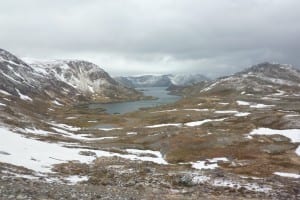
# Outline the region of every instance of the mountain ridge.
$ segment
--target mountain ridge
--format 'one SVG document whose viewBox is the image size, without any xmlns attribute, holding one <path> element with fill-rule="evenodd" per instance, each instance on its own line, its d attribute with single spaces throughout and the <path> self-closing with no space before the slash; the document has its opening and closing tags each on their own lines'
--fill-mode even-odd
<svg viewBox="0 0 300 200">
<path fill-rule="evenodd" d="M 16 89 L 29 96 L 40 96 L 38 95 L 48 93 L 48 98 L 54 98 L 62 96 L 69 99 L 71 102 L 82 101 L 97 101 L 102 102 L 134 100 L 143 98 L 141 93 L 130 88 L 125 87 L 110 77 L 110 75 L 101 68 L 90 62 L 79 60 L 58 60 L 42 62 L 43 61 L 33 62 L 26 62 L 7 51 L 1 49 L 0 52 L 1 77 L 0 75 L 1 82 L 0 89 L 18 97 L 18 93 Z"/>
<path fill-rule="evenodd" d="M 200 74 L 165 74 L 163 75 L 147 75 L 129 76 L 125 76 L 115 77 L 116 80 L 125 85 L 129 87 L 137 88 L 138 87 L 160 87 L 181 86 L 186 86 L 195 84 L 202 81 L 207 81 L 210 79 L 205 76 Z"/>
<path fill-rule="evenodd" d="M 249 95 L 256 95 L 273 94 L 283 90 L 291 94 L 294 92 L 297 93 L 300 88 L 300 70 L 290 65 L 282 64 L 274 64 L 266 62 L 254 65 L 246 69 L 229 76 L 221 77 L 217 79 L 211 81 L 199 83 L 193 86 L 184 88 L 179 91 L 186 95 L 189 93 L 199 97 L 200 94 L 211 95 L 236 95 L 242 93 L 246 93 Z"/>
</svg>

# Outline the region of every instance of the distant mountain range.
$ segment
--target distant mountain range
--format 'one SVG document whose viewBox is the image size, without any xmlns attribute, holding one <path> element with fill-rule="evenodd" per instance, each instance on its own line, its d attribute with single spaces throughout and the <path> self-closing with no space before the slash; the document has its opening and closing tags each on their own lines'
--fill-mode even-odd
<svg viewBox="0 0 300 200">
<path fill-rule="evenodd" d="M 116 80 L 124 85 L 128 87 L 134 88 L 143 87 L 160 87 L 181 86 L 188 86 L 203 81 L 207 81 L 210 79 L 205 76 L 200 74 L 180 74 L 174 75 L 170 74 L 168 75 L 151 75 L 131 76 L 127 76 L 115 77 L 115 81 Z"/>
</svg>

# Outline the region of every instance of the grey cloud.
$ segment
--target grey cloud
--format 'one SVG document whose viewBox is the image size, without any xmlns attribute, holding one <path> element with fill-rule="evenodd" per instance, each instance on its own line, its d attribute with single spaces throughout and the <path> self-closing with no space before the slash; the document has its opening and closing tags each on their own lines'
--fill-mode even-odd
<svg viewBox="0 0 300 200">
<path fill-rule="evenodd" d="M 79 58 L 91 60 L 104 67 L 108 71 L 119 75 L 123 73 L 139 73 L 198 72 L 216 76 L 232 73 L 250 65 L 265 61 L 274 61 L 288 63 L 300 66 L 300 42 L 297 38 L 300 34 L 300 2 L 296 0 L 221 0 L 166 0 L 162 1 L 138 0 L 115 0 L 111 1 L 101 0 L 67 0 L 63 1 L 53 0 L 31 0 L 23 1 L 12 0 L 0 3 L 0 46 L 16 53 L 21 56 L 44 58 Z"/>
</svg>

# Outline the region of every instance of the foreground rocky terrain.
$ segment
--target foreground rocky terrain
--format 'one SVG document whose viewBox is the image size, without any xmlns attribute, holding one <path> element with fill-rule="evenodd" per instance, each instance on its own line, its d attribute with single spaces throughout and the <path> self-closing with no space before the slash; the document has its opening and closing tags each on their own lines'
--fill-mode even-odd
<svg viewBox="0 0 300 200">
<path fill-rule="evenodd" d="M 25 92 L 9 90 L 3 86 L 1 91 L 0 162 L 0 199 L 7 199 L 300 199 L 300 193 L 300 100 L 300 72 L 290 66 L 264 63 L 231 76 L 181 89 L 182 99 L 173 104 L 120 115 L 109 115 L 101 110 L 90 110 L 67 98 L 73 94 L 61 94 L 53 90 L 57 102 L 39 104 L 38 99 L 42 102 L 43 96 L 26 96 Z M 23 64 L 26 71 L 28 65 Z M 35 85 L 30 81 L 27 85 Z M 59 103 L 65 98 L 64 104 Z"/>
</svg>

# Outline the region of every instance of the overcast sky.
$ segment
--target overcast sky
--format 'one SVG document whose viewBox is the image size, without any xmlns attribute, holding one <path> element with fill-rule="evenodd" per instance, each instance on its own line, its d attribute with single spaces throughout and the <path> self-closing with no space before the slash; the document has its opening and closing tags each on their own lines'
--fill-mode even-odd
<svg viewBox="0 0 300 200">
<path fill-rule="evenodd" d="M 0 47 L 9 51 L 21 57 L 29 57 L 42 59 L 65 58 L 83 59 L 94 62 L 113 75 L 179 73 L 200 73 L 213 77 L 230 74 L 257 63 L 266 61 L 292 64 L 300 67 L 300 0 L 156 0 L 16 0 L 0 1 Z"/>
</svg>

